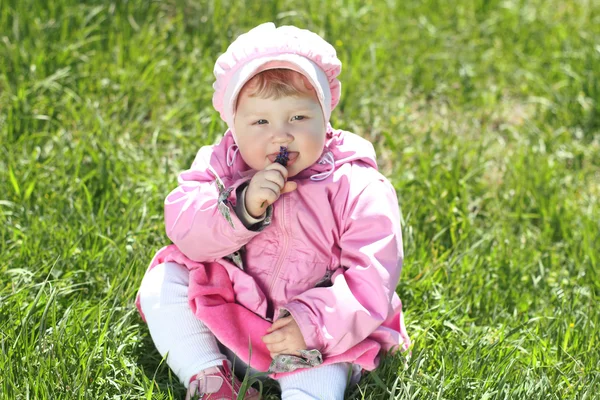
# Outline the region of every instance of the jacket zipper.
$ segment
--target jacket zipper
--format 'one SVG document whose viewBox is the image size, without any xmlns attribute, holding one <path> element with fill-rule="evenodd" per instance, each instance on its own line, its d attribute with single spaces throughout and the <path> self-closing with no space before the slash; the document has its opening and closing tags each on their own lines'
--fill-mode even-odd
<svg viewBox="0 0 600 400">
<path fill-rule="evenodd" d="M 272 296 L 274 288 L 282 266 L 283 262 L 287 256 L 288 248 L 288 236 L 287 232 L 285 228 L 285 222 L 284 218 L 285 214 L 284 210 L 285 208 L 285 197 L 282 197 L 281 205 L 280 224 L 281 229 L 283 234 L 283 248 L 278 259 L 269 287 L 269 295 Z"/>
</svg>

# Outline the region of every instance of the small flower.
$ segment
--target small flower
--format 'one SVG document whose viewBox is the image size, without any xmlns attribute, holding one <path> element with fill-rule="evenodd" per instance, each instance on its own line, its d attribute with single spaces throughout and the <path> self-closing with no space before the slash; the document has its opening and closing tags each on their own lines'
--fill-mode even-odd
<svg viewBox="0 0 600 400">
<path fill-rule="evenodd" d="M 282 146 L 280 146 L 280 152 L 275 161 L 285 167 L 286 166 L 289 159 L 289 155 L 286 147 Z"/>
</svg>

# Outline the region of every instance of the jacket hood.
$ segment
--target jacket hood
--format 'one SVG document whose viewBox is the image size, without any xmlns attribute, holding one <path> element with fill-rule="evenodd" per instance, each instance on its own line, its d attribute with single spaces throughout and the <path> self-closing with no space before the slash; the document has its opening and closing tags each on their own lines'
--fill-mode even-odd
<svg viewBox="0 0 600 400">
<path fill-rule="evenodd" d="M 378 170 L 376 159 L 376 154 L 372 143 L 365 139 L 353 133 L 345 131 L 331 129 L 331 138 L 326 147 L 333 153 L 336 167 L 340 166 L 346 163 L 359 160 Z"/>
<path fill-rule="evenodd" d="M 343 165 L 351 162 L 360 161 L 378 170 L 376 159 L 376 154 L 372 143 L 365 139 L 353 133 L 347 131 L 334 129 L 328 124 L 327 134 L 327 138 L 321 158 L 312 166 L 301 172 L 296 176 L 300 178 L 313 177 L 318 174 L 324 179 Z M 310 178 L 316 180 L 321 180 L 319 179 Z"/>
</svg>

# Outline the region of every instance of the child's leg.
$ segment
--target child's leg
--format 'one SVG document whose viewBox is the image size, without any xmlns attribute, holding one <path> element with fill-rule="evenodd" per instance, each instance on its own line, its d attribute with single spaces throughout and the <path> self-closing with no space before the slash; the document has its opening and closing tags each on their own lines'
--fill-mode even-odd
<svg viewBox="0 0 600 400">
<path fill-rule="evenodd" d="M 166 263 L 158 265 L 146 273 L 139 291 L 141 308 L 145 316 L 150 333 L 156 347 L 162 356 L 168 353 L 166 361 L 169 366 L 187 388 L 192 376 L 205 369 L 215 366 L 220 366 L 226 358 L 219 350 L 216 339 L 206 326 L 194 316 L 188 303 L 189 272 L 186 267 L 175 263 Z"/>
<path fill-rule="evenodd" d="M 320 367 L 307 369 L 292 375 L 280 378 L 278 381 L 280 385 L 282 393 L 281 400 L 305 400 L 309 399 L 320 400 L 343 400 L 348 378 L 350 365 L 346 363 L 340 363 Z"/>
</svg>

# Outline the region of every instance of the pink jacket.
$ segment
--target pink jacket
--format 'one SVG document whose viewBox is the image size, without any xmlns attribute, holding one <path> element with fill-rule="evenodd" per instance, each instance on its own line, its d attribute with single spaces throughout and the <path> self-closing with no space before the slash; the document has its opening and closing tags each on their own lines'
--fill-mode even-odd
<svg viewBox="0 0 600 400">
<path fill-rule="evenodd" d="M 309 349 L 318 349 L 325 359 L 342 354 L 362 343 L 377 343 L 379 349 L 407 349 L 410 343 L 403 321 L 400 298 L 394 292 L 400 275 L 403 258 L 399 211 L 395 190 L 386 178 L 378 172 L 372 144 L 354 134 L 329 127 L 326 145 L 321 160 L 292 179 L 298 183 L 297 190 L 283 195 L 273 206 L 272 213 L 256 230 L 246 229 L 231 207 L 231 224 L 219 209 L 219 189 L 215 183 L 217 174 L 225 187 L 232 189 L 228 196 L 229 205 L 236 206 L 236 189 L 251 178 L 253 173 L 240 157 L 234 157 L 235 143 L 229 130 L 218 145 L 201 147 L 190 169 L 180 174 L 178 187 L 169 194 L 165 201 L 165 218 L 167 235 L 175 244 L 159 250 L 149 268 L 164 261 L 175 261 L 187 265 L 193 272 L 198 266 L 217 264 L 223 266 L 230 280 L 235 302 L 263 319 L 277 318 L 283 310 L 289 311 L 299 326 Z M 194 286 L 192 278 L 189 295 L 193 309 L 199 305 L 193 301 L 196 296 L 206 296 L 206 288 Z M 224 257 L 242 249 L 243 270 Z M 372 369 L 376 362 L 373 357 L 376 352 L 370 353 L 371 361 L 358 360 L 365 369 Z M 203 272 L 204 286 L 210 281 L 209 273 Z M 331 282 L 314 287 L 330 275 Z M 235 332 L 222 332 L 221 336 L 235 336 Z"/>
</svg>

